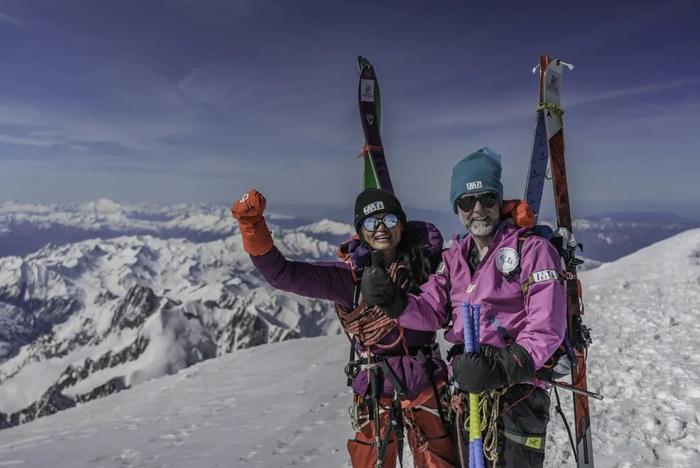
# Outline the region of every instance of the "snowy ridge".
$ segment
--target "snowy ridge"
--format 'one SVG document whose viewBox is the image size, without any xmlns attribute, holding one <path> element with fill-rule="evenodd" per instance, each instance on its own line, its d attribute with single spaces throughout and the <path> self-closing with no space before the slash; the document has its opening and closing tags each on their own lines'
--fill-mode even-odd
<svg viewBox="0 0 700 468">
<path fill-rule="evenodd" d="M 348 466 L 344 443 L 352 433 L 346 411 L 351 399 L 342 370 L 347 358 L 347 343 L 342 335 L 264 345 L 197 364 L 173 375 L 150 381 L 126 391 L 2 432 L 0 459 L 22 466 L 58 466 L 73 467 L 124 464 L 134 466 L 249 466 L 254 467 L 295 466 L 321 467 Z M 700 230 L 693 229 L 619 260 L 582 274 L 586 304 L 585 322 L 592 327 L 594 343 L 589 355 L 589 387 L 605 394 L 605 400 L 591 402 L 596 467 L 700 467 L 700 391 L 700 363 L 695 350 L 700 332 Z M 574 466 L 564 427 L 552 409 L 547 444 L 547 467 Z M 563 393 L 563 407 L 571 422 L 570 396 Z"/>
<path fill-rule="evenodd" d="M 226 238 L 234 231 L 236 223 L 232 220 L 229 208 L 221 205 L 193 204 L 162 205 L 117 203 L 110 200 L 101 199 L 92 202 L 64 205 L 24 204 L 0 202 L 0 256 L 15 255 L 25 255 L 42 247 L 48 243 L 63 245 L 89 239 L 104 239 L 132 235 L 149 235 L 161 238 L 183 238 L 198 242 L 203 242 Z M 266 212 L 266 217 L 273 231 L 283 229 L 276 223 L 285 223 L 285 229 L 308 234 L 323 240 L 339 242 L 353 234 L 352 226 L 325 219 L 309 225 L 299 226 L 294 217 Z"/>
<path fill-rule="evenodd" d="M 354 228 L 350 225 L 343 223 L 326 219 L 312 224 L 299 227 L 296 231 L 317 234 L 328 234 L 348 238 L 355 234 Z"/>
<path fill-rule="evenodd" d="M 579 240 L 583 242 L 585 254 L 601 261 L 611 261 L 634 252 L 644 247 L 686 230 L 698 227 L 698 223 L 684 220 L 676 216 L 666 214 L 640 213 L 634 216 L 626 215 L 595 217 L 573 220 L 573 230 Z"/>
<path fill-rule="evenodd" d="M 111 238 L 129 235 L 149 235 L 162 238 L 184 238 L 197 242 L 205 242 L 224 238 L 230 234 L 232 222 L 227 204 L 179 204 L 171 205 L 120 203 L 104 199 L 78 204 L 25 204 L 13 202 L 0 202 L 0 257 L 10 255 L 25 255 L 37 250 L 49 242 L 60 245 L 95 238 Z M 574 220 L 574 232 L 585 247 L 584 254 L 599 261 L 610 261 L 687 229 L 698 227 L 698 223 L 667 214 L 641 213 L 633 215 L 595 216 Z M 284 214 L 267 212 L 266 217 L 269 223 L 284 229 L 293 229 L 336 245 L 355 233 L 351 225 L 326 219 L 310 223 Z M 462 230 L 453 214 L 436 211 L 418 210 L 417 218 L 433 222 L 442 229 L 446 239 L 450 239 L 453 229 Z M 351 212 L 349 207 L 336 213 L 342 219 Z M 308 210 L 317 213 L 319 206 Z"/>
</svg>

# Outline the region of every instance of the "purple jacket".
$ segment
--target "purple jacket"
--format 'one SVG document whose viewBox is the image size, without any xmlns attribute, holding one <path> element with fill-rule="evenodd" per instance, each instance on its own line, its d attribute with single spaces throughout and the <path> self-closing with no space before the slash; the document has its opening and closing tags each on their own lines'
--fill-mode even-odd
<svg viewBox="0 0 700 468">
<path fill-rule="evenodd" d="M 355 284 L 350 266 L 342 262 L 316 262 L 312 263 L 287 260 L 274 246 L 271 251 L 261 256 L 250 256 L 253 264 L 270 285 L 276 288 L 308 297 L 330 300 L 347 309 L 352 309 Z M 414 356 L 391 356 L 385 359 L 397 376 L 406 385 L 406 398 L 413 399 L 423 390 L 431 386 L 430 380 L 423 367 Z M 407 344 L 411 349 L 435 343 L 435 330 L 414 330 L 409 326 L 404 328 L 404 336 Z M 425 236 L 423 240 L 428 243 L 431 253 L 439 252 L 442 246 L 442 237 L 433 225 L 425 223 Z M 353 381 L 352 385 L 354 392 L 364 396 L 369 388 L 367 372 L 361 371 Z M 436 366 L 435 376 L 436 382 L 447 379 L 447 366 L 441 359 L 433 359 Z M 383 396 L 392 396 L 395 392 L 388 379 L 384 379 Z M 386 336 L 386 341 L 392 342 L 397 336 Z M 399 343 L 396 350 L 403 349 Z"/>
<path fill-rule="evenodd" d="M 421 286 L 422 294 L 410 295 L 408 304 L 399 320 L 400 324 L 407 328 L 430 331 L 445 327 L 452 319 L 452 324 L 445 333 L 445 339 L 453 343 L 463 343 L 463 327 L 461 309 L 463 302 L 481 305 L 480 337 L 481 343 L 500 348 L 513 341 L 520 345 L 528 351 L 534 362 L 535 369 L 540 369 L 560 345 L 566 331 L 566 293 L 564 285 L 558 279 L 562 270 L 560 257 L 549 241 L 538 236 L 527 237 L 522 245 L 521 258 L 517 259 L 518 237 L 527 229 L 516 227 L 506 221 L 501 223 L 490 248 L 472 276 L 467 259 L 473 241 L 470 236 L 455 240 L 451 248 L 443 253 L 443 263 L 427 282 Z M 529 283 L 528 293 L 523 292 L 522 285 Z"/>
</svg>

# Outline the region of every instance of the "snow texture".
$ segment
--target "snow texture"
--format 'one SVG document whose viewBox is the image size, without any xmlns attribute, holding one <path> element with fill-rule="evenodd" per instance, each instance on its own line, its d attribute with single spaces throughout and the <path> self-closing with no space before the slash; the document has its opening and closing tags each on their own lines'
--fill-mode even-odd
<svg viewBox="0 0 700 468">
<path fill-rule="evenodd" d="M 112 467 L 161 466 L 196 467 L 276 467 L 287 466 L 336 467 L 349 466 L 344 443 L 351 434 L 347 410 L 351 397 L 342 371 L 347 355 L 347 343 L 341 335 L 276 343 L 252 348 L 199 363 L 172 375 L 153 380 L 112 396 L 90 402 L 32 422 L 0 432 L 0 466 Z M 605 401 L 591 401 L 596 467 L 700 467 L 700 390 L 700 363 L 695 350 L 700 330 L 700 229 L 683 233 L 621 259 L 582 274 L 586 304 L 586 322 L 593 330 L 594 343 L 589 355 L 589 388 L 605 393 Z M 575 466 L 563 426 L 552 410 L 547 443 L 547 467 Z M 564 409 L 571 419 L 571 396 L 562 394 Z"/>
</svg>

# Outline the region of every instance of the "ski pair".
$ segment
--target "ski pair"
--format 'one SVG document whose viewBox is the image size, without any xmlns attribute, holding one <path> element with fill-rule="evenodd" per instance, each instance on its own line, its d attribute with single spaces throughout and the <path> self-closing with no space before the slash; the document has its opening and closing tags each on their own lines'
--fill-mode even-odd
<svg viewBox="0 0 700 468">
<path fill-rule="evenodd" d="M 542 194 L 547 174 L 547 164 L 549 160 L 552 176 L 556 212 L 557 232 L 563 239 L 562 246 L 567 294 L 567 316 L 568 332 L 575 354 L 575 360 L 572 370 L 572 386 L 574 406 L 575 440 L 574 452 L 578 468 L 592 468 L 594 464 L 593 458 L 592 433 L 587 390 L 586 360 L 587 350 L 591 342 L 589 330 L 582 322 L 583 306 L 580 281 L 577 276 L 577 266 L 583 262 L 575 257 L 576 249 L 580 246 L 573 236 L 572 221 L 565 161 L 563 123 L 563 113 L 560 94 L 564 66 L 573 70 L 573 66 L 558 59 L 542 55 L 538 66 L 533 69 L 533 73 L 539 69 L 539 95 L 536 126 L 525 192 L 525 198 L 536 216 L 539 216 Z"/>
<path fill-rule="evenodd" d="M 365 141 L 360 157 L 364 157 L 363 189 L 372 188 L 379 188 L 393 193 L 393 187 L 390 178 L 380 134 L 381 112 L 381 102 L 379 84 L 372 65 L 365 57 L 357 56 L 360 75 L 358 89 L 358 98 L 360 114 Z M 401 421 L 400 403 L 396 409 L 397 398 L 392 406 L 392 411 L 397 413 L 390 416 L 389 426 L 385 430 L 385 438 L 381 438 L 381 420 L 379 412 L 380 405 L 381 379 L 380 369 L 375 363 L 374 368 L 368 367 L 372 404 L 372 416 L 375 433 L 375 445 L 377 452 L 376 467 L 381 468 L 390 432 L 394 430 L 397 434 L 399 463 L 402 467 L 403 445 L 403 425 Z M 351 341 L 351 362 L 355 352 L 354 342 Z"/>
</svg>

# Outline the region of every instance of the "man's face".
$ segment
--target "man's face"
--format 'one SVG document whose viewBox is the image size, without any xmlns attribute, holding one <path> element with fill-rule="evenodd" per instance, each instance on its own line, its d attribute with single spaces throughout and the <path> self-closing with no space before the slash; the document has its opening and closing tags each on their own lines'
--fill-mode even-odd
<svg viewBox="0 0 700 468">
<path fill-rule="evenodd" d="M 485 237 L 494 233 L 500 221 L 500 202 L 498 194 L 494 192 L 483 192 L 476 194 L 464 195 L 457 201 L 459 218 L 470 233 L 474 236 L 481 237 Z"/>
</svg>

